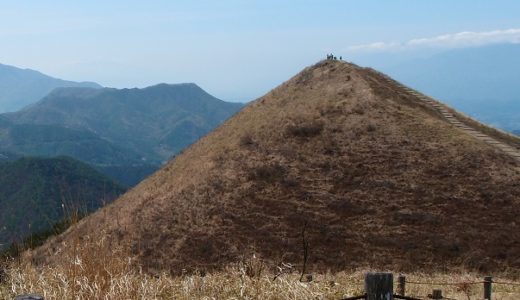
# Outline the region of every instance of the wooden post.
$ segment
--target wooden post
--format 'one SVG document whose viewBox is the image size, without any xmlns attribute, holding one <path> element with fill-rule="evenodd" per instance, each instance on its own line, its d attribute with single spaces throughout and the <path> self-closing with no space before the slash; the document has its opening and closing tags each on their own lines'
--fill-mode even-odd
<svg viewBox="0 0 520 300">
<path fill-rule="evenodd" d="M 393 300 L 393 273 L 368 273 L 365 277 L 365 284 L 366 300 Z"/>
<path fill-rule="evenodd" d="M 490 276 L 485 276 L 484 279 L 484 299 L 487 300 L 491 300 L 492 292 L 492 277 Z"/>
<path fill-rule="evenodd" d="M 405 291 L 406 277 L 403 275 L 399 275 L 398 277 L 398 281 L 397 294 L 401 296 L 405 296 Z"/>
<path fill-rule="evenodd" d="M 436 289 L 435 288 L 432 292 L 432 299 L 443 299 L 442 290 Z"/>
<path fill-rule="evenodd" d="M 28 294 L 24 295 L 20 295 L 15 297 L 15 300 L 44 300 L 44 298 L 42 296 L 34 294 Z"/>
</svg>

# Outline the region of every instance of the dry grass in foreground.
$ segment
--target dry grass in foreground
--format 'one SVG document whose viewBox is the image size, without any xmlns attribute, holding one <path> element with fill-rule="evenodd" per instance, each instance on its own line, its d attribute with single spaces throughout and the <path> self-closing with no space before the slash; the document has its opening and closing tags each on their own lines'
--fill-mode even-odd
<svg viewBox="0 0 520 300">
<path fill-rule="evenodd" d="M 39 268 L 29 264 L 14 263 L 7 269 L 4 283 L 0 284 L 0 299 L 12 299 L 17 295 L 27 293 L 39 293 L 49 300 L 54 299 L 340 299 L 344 297 L 363 294 L 363 278 L 367 270 L 362 270 L 332 274 L 315 274 L 312 282 L 299 282 L 300 276 L 295 272 L 278 275 L 265 271 L 265 265 L 257 259 L 231 266 L 222 271 L 201 275 L 188 275 L 173 277 L 167 275 L 151 276 L 134 269 L 130 260 L 118 259 L 105 260 L 101 257 L 94 262 L 77 258 L 66 265 L 54 268 L 47 267 Z M 428 282 L 433 284 L 427 285 L 407 284 L 407 295 L 426 298 L 433 288 L 441 288 L 445 296 L 455 299 L 482 299 L 482 284 L 471 285 L 466 283 L 482 281 L 481 277 L 474 274 L 461 274 L 407 274 L 407 280 L 413 282 Z M 520 286 L 503 286 L 495 285 L 492 299 L 520 299 Z M 457 285 L 442 286 L 434 285 L 436 283 L 462 283 Z"/>
</svg>

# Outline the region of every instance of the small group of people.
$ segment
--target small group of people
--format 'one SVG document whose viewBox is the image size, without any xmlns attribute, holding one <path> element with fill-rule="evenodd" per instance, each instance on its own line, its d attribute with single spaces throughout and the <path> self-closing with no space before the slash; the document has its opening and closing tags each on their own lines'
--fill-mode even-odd
<svg viewBox="0 0 520 300">
<path fill-rule="evenodd" d="M 337 60 L 337 57 L 332 54 L 327 54 L 327 60 Z M 339 60 L 342 60 L 342 56 L 341 57 L 340 55 Z"/>
</svg>

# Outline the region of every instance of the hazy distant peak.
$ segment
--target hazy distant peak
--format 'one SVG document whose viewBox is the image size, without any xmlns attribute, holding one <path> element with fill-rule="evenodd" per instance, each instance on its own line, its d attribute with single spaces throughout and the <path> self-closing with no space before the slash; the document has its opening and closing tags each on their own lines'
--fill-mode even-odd
<svg viewBox="0 0 520 300">
<path fill-rule="evenodd" d="M 95 82 L 91 81 L 80 81 L 82 82 L 77 82 L 81 85 L 86 87 L 97 88 L 103 88 L 103 86 Z"/>
<path fill-rule="evenodd" d="M 201 88 L 195 83 L 173 83 L 175 84 L 169 83 L 161 83 L 147 87 L 148 88 L 166 87 L 192 87 Z"/>
<path fill-rule="evenodd" d="M 57 97 L 69 96 L 76 97 L 92 96 L 101 92 L 104 90 L 109 90 L 109 88 L 102 88 L 82 87 L 58 87 L 53 90 L 44 98 Z"/>
<path fill-rule="evenodd" d="M 84 86 L 96 88 L 101 88 L 102 86 L 97 83 L 90 81 L 85 81 L 77 82 L 64 80 L 51 76 L 45 74 L 39 71 L 33 69 L 27 68 L 20 68 L 10 65 L 0 63 L 0 76 L 4 75 L 6 72 L 29 75 L 45 77 L 44 78 L 48 79 L 57 80 L 62 82 L 76 84 L 80 86 Z"/>
<path fill-rule="evenodd" d="M 43 98 L 56 88 L 63 87 L 77 87 L 102 88 L 99 84 L 92 82 L 76 82 L 63 80 L 52 77 L 31 69 L 23 69 L 8 65 L 0 64 L 0 112 L 10 112 L 15 111 L 34 103 Z"/>
<path fill-rule="evenodd" d="M 144 90 L 148 90 L 146 91 L 153 90 L 175 90 L 194 91 L 205 92 L 201 87 L 194 83 L 178 83 L 174 84 L 166 83 L 160 83 L 155 85 L 154 85 L 141 89 Z"/>
</svg>

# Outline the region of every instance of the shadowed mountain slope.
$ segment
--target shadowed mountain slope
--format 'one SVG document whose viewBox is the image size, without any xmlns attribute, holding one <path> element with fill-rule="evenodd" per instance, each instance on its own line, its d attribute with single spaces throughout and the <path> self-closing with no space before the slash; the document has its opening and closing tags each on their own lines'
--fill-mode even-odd
<svg viewBox="0 0 520 300">
<path fill-rule="evenodd" d="M 15 124 L 5 119 L 2 120 L 0 115 L 0 160 L 11 160 L 24 156 L 54 157 L 59 156 L 69 156 L 88 163 L 106 175 L 127 186 L 132 186 L 157 169 L 157 164 L 144 164 L 141 156 L 137 153 L 109 142 L 89 130 L 69 128 L 57 125 Z"/>
<path fill-rule="evenodd" d="M 22 158 L 15 161 L 0 163 L 0 248 L 12 242 L 19 242 L 32 233 L 49 229 L 56 223 L 75 214 L 85 214 L 93 211 L 105 204 L 109 203 L 125 191 L 125 189 L 85 164 L 68 157 L 61 157 L 52 159 L 36 158 Z"/>
<path fill-rule="evenodd" d="M 187 270 L 220 268 L 253 253 L 275 264 L 281 261 L 298 265 L 302 262 L 302 231 L 304 227 L 309 247 L 309 270 L 340 270 L 364 266 L 401 270 L 465 268 L 483 271 L 503 267 L 520 268 L 520 207 L 519 164 L 513 157 L 448 122 L 438 110 L 416 96 L 402 92 L 402 88 L 374 71 L 338 61 L 324 61 L 310 67 L 266 95 L 250 104 L 221 126 L 193 145 L 153 175 L 110 205 L 83 220 L 63 235 L 51 240 L 31 254 L 34 261 L 56 263 L 70 250 L 61 243 L 71 243 L 81 237 L 85 246 L 93 245 L 86 236 L 94 240 L 107 238 L 106 253 L 117 246 L 150 272 L 167 271 L 178 273 Z M 517 139 L 501 139 L 515 148 Z M 490 135 L 501 140 L 500 134 L 488 128 Z"/>
<path fill-rule="evenodd" d="M 67 81 L 50 77 L 37 71 L 26 69 L 21 69 L 11 66 L 0 64 L 0 112 L 10 112 L 18 110 L 28 105 L 36 102 L 45 96 L 54 89 L 60 87 L 81 87 L 102 88 L 98 84 L 90 82 L 77 82 Z"/>
<path fill-rule="evenodd" d="M 90 163 L 94 165 L 110 165 L 133 164 L 141 162 L 141 156 L 136 153 L 115 145 L 100 137 L 91 131 L 80 129 L 76 129 L 53 125 L 21 124 L 14 124 L 0 124 L 0 149 L 21 155 L 28 156 L 37 156 L 50 157 L 63 155 L 70 156 L 82 161 Z"/>
</svg>

